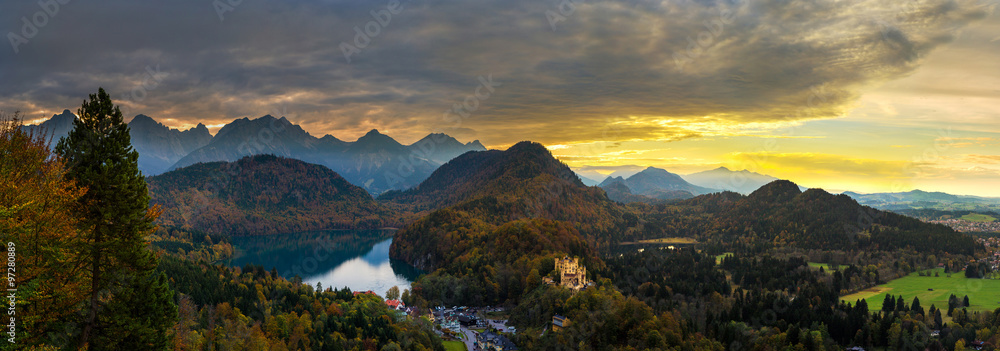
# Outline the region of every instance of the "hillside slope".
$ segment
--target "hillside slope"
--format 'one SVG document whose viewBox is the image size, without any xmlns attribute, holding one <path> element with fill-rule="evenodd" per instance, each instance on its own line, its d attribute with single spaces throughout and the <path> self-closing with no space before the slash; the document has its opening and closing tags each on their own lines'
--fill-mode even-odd
<svg viewBox="0 0 1000 351">
<path fill-rule="evenodd" d="M 531 274 L 544 275 L 552 271 L 554 258 L 566 256 L 580 257 L 587 267 L 599 268 L 604 266 L 597 252 L 601 247 L 613 245 L 635 233 L 631 228 L 638 225 L 638 218 L 618 204 L 610 200 L 600 188 L 585 186 L 568 167 L 557 160 L 539 143 L 521 142 L 504 151 L 468 152 L 443 165 L 421 184 L 413 189 L 386 193 L 378 199 L 392 206 L 404 207 L 424 215 L 396 232 L 389 255 L 432 273 L 415 283 L 412 291 L 428 299 L 447 304 L 493 304 L 517 300 L 531 283 L 523 278 Z"/>
<path fill-rule="evenodd" d="M 191 228 L 211 233 L 239 235 L 253 235 L 298 232 L 312 230 L 355 228 L 376 228 L 392 224 L 392 214 L 374 201 L 365 190 L 349 183 L 335 172 L 325 167 L 297 160 L 267 155 L 243 157 L 235 162 L 199 163 L 147 179 L 151 195 L 151 203 L 160 205 L 164 211 L 159 220 L 161 224 L 185 228 Z"/>
<path fill-rule="evenodd" d="M 971 254 L 976 248 L 973 238 L 941 225 L 925 223 L 915 219 L 861 205 L 846 195 L 833 195 L 821 189 L 812 189 L 802 192 L 798 186 L 790 181 L 778 180 L 764 186 L 747 196 L 729 192 L 701 196 L 656 208 L 648 208 L 646 218 L 653 222 L 649 225 L 682 236 L 696 236 L 702 241 L 728 249 L 739 248 L 764 249 L 775 246 L 790 246 L 811 249 L 842 250 L 862 249 L 891 250 L 908 247 L 924 252 L 946 251 L 953 253 Z"/>
</svg>

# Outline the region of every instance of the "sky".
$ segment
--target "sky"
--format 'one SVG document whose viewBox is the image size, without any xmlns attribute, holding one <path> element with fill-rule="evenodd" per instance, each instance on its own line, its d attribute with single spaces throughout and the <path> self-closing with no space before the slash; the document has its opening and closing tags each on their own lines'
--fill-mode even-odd
<svg viewBox="0 0 1000 351">
<path fill-rule="evenodd" d="M 285 116 L 315 136 L 328 134 L 351 141 L 374 128 L 408 144 L 431 132 L 444 132 L 466 142 L 478 138 L 489 148 L 504 148 L 524 139 L 540 142 L 581 174 L 598 180 L 611 173 L 626 174 L 652 166 L 683 174 L 719 167 L 749 170 L 791 180 L 808 187 L 865 192 L 924 190 L 1000 197 L 1000 15 L 994 15 L 997 0 L 702 0 L 691 1 L 597 0 L 470 0 L 338 1 L 190 0 L 24 1 L 0 1 L 0 32 L 6 34 L 0 53 L 0 111 L 21 111 L 33 122 L 68 109 L 75 111 L 88 94 L 105 87 L 127 115 L 146 114 L 168 126 L 185 129 L 204 122 L 214 132 L 233 119 L 268 115 Z"/>
</svg>

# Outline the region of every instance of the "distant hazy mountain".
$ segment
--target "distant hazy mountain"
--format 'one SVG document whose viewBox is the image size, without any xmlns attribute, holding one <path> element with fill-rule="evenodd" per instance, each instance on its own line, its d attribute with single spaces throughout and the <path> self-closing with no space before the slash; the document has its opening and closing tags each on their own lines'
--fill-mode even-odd
<svg viewBox="0 0 1000 351">
<path fill-rule="evenodd" d="M 487 149 L 477 140 L 463 144 L 454 138 L 442 133 L 432 133 L 408 147 L 415 154 L 441 164 L 445 163 L 456 157 L 469 151 L 481 151 Z"/>
<path fill-rule="evenodd" d="M 185 131 L 169 128 L 144 115 L 137 115 L 129 124 L 131 141 L 134 148 L 139 154 L 138 166 L 145 176 L 155 175 L 163 172 L 180 159 L 192 151 L 206 145 L 213 138 L 204 125 L 200 124 L 195 128 Z M 50 140 L 50 147 L 54 147 L 60 138 L 67 136 L 72 129 L 76 115 L 65 109 L 62 114 L 58 114 L 38 125 L 25 126 L 24 129 L 43 131 Z"/>
<path fill-rule="evenodd" d="M 696 195 L 706 194 L 721 191 L 719 190 L 694 185 L 686 181 L 678 175 L 656 167 L 649 167 L 644 170 L 626 178 L 620 176 L 616 177 L 608 176 L 599 186 L 609 192 L 609 197 L 616 201 L 625 202 L 630 199 L 634 200 L 639 198 L 628 196 L 619 189 L 613 189 L 611 185 L 617 183 L 623 184 L 629 191 L 629 195 L 639 195 L 661 200 L 669 200 L 690 198 Z"/>
<path fill-rule="evenodd" d="M 963 195 L 956 195 L 940 192 L 929 192 L 917 190 L 907 192 L 893 193 L 875 193 L 865 194 L 847 191 L 841 193 L 848 196 L 862 204 L 886 210 L 929 209 L 948 211 L 962 210 L 969 211 L 1000 211 L 1000 198 L 994 198 Z"/>
<path fill-rule="evenodd" d="M 686 181 L 678 175 L 659 168 L 649 167 L 648 168 L 625 179 L 625 183 L 634 193 L 641 194 L 650 194 L 658 191 L 681 190 L 697 195 L 720 191 L 714 189 L 693 185 Z"/>
<path fill-rule="evenodd" d="M 233 161 L 247 155 L 270 154 L 294 158 L 326 166 L 335 171 L 353 184 L 361 186 L 374 195 L 393 189 L 405 189 L 420 183 L 443 163 L 458 155 L 470 151 L 481 151 L 486 149 L 477 141 L 464 144 L 445 134 L 432 134 L 409 146 L 400 144 L 394 139 L 374 129 L 354 142 L 346 142 L 329 135 L 318 139 L 283 117 L 279 119 L 268 115 L 254 120 L 246 118 L 236 120 L 222 128 L 209 144 L 184 157 L 170 168 L 175 169 L 200 162 L 223 161 Z"/>
<path fill-rule="evenodd" d="M 732 171 L 725 167 L 721 167 L 714 169 L 680 176 L 685 180 L 690 183 L 695 185 L 709 188 L 733 191 L 745 194 L 751 193 L 762 186 L 778 179 L 774 177 L 746 170 L 736 171 Z"/>
<path fill-rule="evenodd" d="M 235 162 L 219 162 L 201 163 L 147 178 L 151 195 L 151 204 L 159 204 L 164 211 L 159 220 L 160 224 L 214 233 L 240 235 L 274 234 L 329 229 L 354 228 L 377 228 L 395 223 L 388 222 L 394 217 L 382 207 L 363 189 L 349 183 L 335 172 L 323 166 L 308 163 L 298 160 L 267 155 L 256 155 L 242 158 Z"/>
<path fill-rule="evenodd" d="M 185 131 L 169 128 L 149 117 L 144 115 L 137 115 L 133 120 L 129 122 L 130 132 L 133 147 L 139 154 L 138 164 L 143 173 L 148 176 L 163 173 L 179 160 L 193 151 L 205 146 L 212 140 L 212 136 L 205 125 L 199 123 L 196 127 Z"/>
<path fill-rule="evenodd" d="M 687 199 L 695 196 L 689 190 L 673 190 L 660 187 L 642 187 L 642 182 L 636 186 L 645 190 L 643 193 L 636 193 L 628 186 L 629 180 L 622 177 L 609 177 L 599 184 L 599 185 L 607 194 L 610 199 L 622 203 L 638 202 L 651 203 L 657 203 L 669 200 Z M 648 180 L 648 175 L 643 175 L 637 179 L 641 181 Z"/>
<path fill-rule="evenodd" d="M 60 138 L 64 137 L 69 134 L 73 127 L 73 122 L 77 116 L 68 110 L 64 110 L 63 113 L 54 115 L 49 119 L 37 125 L 33 125 L 23 126 L 22 129 L 28 131 L 44 132 L 47 139 L 50 139 L 50 147 L 54 147 Z"/>
<path fill-rule="evenodd" d="M 576 173 L 576 174 L 583 183 L 584 185 L 589 186 L 598 186 L 601 182 L 601 181 L 590 178 L 580 174 L 581 173 Z"/>
<path fill-rule="evenodd" d="M 291 124 L 286 118 L 277 119 L 268 115 L 254 120 L 247 118 L 237 119 L 221 128 L 213 139 L 206 145 L 191 152 L 180 159 L 170 167 L 171 170 L 181 168 L 201 162 L 225 161 L 230 162 L 235 161 L 245 156 L 259 154 L 269 154 L 302 159 L 292 155 L 301 155 L 305 153 L 314 153 L 321 141 L 311 136 L 299 127 Z"/>
</svg>

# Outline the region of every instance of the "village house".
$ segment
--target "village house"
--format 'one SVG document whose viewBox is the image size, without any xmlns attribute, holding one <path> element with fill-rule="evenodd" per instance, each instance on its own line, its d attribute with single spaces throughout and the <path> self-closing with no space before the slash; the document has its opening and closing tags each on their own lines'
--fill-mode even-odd
<svg viewBox="0 0 1000 351">
<path fill-rule="evenodd" d="M 386 305 L 392 309 L 397 310 L 402 310 L 406 308 L 405 304 L 401 301 L 399 300 L 393 299 L 391 300 L 387 300 L 385 301 Z"/>
<path fill-rule="evenodd" d="M 509 339 L 502 335 L 487 331 L 488 332 L 478 333 L 475 344 L 480 350 L 495 351 L 514 351 L 518 350 L 515 344 L 509 340 Z"/>
<path fill-rule="evenodd" d="M 563 329 L 569 326 L 570 321 L 567 317 L 559 315 L 553 315 L 552 320 L 552 330 L 555 332 L 561 331 Z"/>
</svg>

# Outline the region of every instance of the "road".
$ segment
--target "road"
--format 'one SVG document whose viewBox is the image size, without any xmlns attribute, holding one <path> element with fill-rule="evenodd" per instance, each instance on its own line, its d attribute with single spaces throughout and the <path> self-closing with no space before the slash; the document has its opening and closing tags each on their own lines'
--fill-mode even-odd
<svg viewBox="0 0 1000 351">
<path fill-rule="evenodd" d="M 472 351 L 476 350 L 475 346 L 475 342 L 476 338 L 474 332 L 462 326 L 461 329 L 466 338 L 462 341 L 466 344 L 466 348 L 468 351 Z"/>
</svg>

